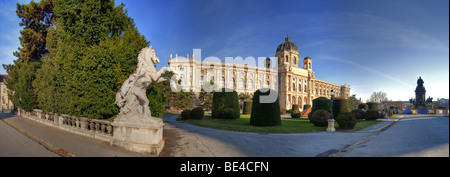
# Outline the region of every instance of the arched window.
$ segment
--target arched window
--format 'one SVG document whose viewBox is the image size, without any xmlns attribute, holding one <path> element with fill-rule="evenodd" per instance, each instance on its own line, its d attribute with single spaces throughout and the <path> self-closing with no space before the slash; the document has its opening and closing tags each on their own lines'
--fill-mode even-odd
<svg viewBox="0 0 450 177">
<path fill-rule="evenodd" d="M 294 56 L 293 63 L 296 64 L 296 58 Z"/>
<path fill-rule="evenodd" d="M 225 79 L 223 76 L 220 81 L 220 87 L 223 87 L 221 88 L 225 87 Z"/>
<path fill-rule="evenodd" d="M 285 61 L 288 62 L 289 62 L 289 59 L 287 55 L 285 57 Z"/>
<path fill-rule="evenodd" d="M 302 87 L 301 84 L 298 84 L 299 93 L 300 92 L 302 91 Z"/>
<path fill-rule="evenodd" d="M 231 88 L 235 88 L 236 84 L 235 85 L 235 80 L 236 79 L 232 78 Z"/>
<path fill-rule="evenodd" d="M 181 85 L 184 86 L 185 84 L 185 75 L 183 74 L 180 75 Z"/>
<path fill-rule="evenodd" d="M 244 80 L 242 77 L 239 82 L 239 88 L 244 88 Z"/>
<path fill-rule="evenodd" d="M 295 84 L 294 82 L 292 85 L 292 91 L 296 91 Z"/>
<path fill-rule="evenodd" d="M 304 92 L 307 92 L 307 87 L 305 85 L 304 90 Z"/>
<path fill-rule="evenodd" d="M 202 75 L 200 78 L 200 85 L 204 85 L 204 77 Z"/>
<path fill-rule="evenodd" d="M 260 89 L 262 84 L 261 81 L 262 80 L 259 80 L 257 85 L 257 89 Z"/>
<path fill-rule="evenodd" d="M 214 77 L 215 76 L 211 76 L 210 78 L 210 82 L 215 82 Z"/>
<path fill-rule="evenodd" d="M 248 84 L 248 88 L 251 89 L 253 89 L 253 81 L 254 80 L 250 79 Z"/>
<path fill-rule="evenodd" d="M 270 88 L 269 85 L 270 85 L 269 81 L 267 81 L 265 87 L 266 88 Z"/>
<path fill-rule="evenodd" d="M 299 108 L 302 108 L 302 101 L 301 97 L 298 97 L 298 102 Z"/>
<path fill-rule="evenodd" d="M 296 99 L 293 95 L 292 100 L 292 104 L 296 104 Z"/>
</svg>

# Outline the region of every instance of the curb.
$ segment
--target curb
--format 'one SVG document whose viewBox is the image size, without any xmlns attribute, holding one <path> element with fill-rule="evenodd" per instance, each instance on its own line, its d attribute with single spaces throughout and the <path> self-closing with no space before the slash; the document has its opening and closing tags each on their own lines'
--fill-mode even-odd
<svg viewBox="0 0 450 177">
<path fill-rule="evenodd" d="M 1 120 L 18 131 L 31 139 L 36 142 L 40 144 L 50 151 L 55 153 L 63 157 L 78 157 L 78 156 L 56 146 L 38 137 L 19 127 L 4 119 L 0 119 Z"/>
<path fill-rule="evenodd" d="M 381 127 L 374 131 L 374 133 L 373 133 L 367 137 L 351 145 L 347 145 L 341 149 L 339 150 L 330 151 L 332 152 L 325 155 L 324 153 L 318 155 L 321 155 L 327 157 L 340 157 L 346 153 L 347 152 L 362 145 L 370 140 L 375 137 L 383 131 L 387 129 L 405 117 L 404 115 L 401 117 L 400 117 L 394 121 L 393 121 L 390 123 Z"/>
</svg>

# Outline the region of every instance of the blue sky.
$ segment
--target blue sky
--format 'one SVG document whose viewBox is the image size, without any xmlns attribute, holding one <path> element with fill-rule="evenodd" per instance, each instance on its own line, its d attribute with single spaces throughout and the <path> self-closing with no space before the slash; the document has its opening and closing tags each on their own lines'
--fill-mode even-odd
<svg viewBox="0 0 450 177">
<path fill-rule="evenodd" d="M 194 48 L 202 48 L 202 57 L 215 56 L 223 59 L 227 57 L 273 57 L 278 45 L 283 42 L 287 32 L 294 43 L 299 47 L 300 57 L 311 57 L 316 78 L 339 84 L 350 84 L 352 93 L 366 101 L 372 92 L 381 91 L 387 93 L 388 98 L 394 100 L 406 100 L 413 97 L 417 79 L 420 75 L 424 79 L 427 95 L 435 98 L 449 98 L 449 0 L 339 0 L 316 1 L 258 0 L 192 0 L 158 1 L 117 0 L 116 3 L 125 2 L 129 16 L 134 19 L 139 31 L 148 39 L 162 62 L 156 67 L 168 66 L 169 54 L 182 56 L 191 55 Z M 19 46 L 19 20 L 15 14 L 16 1 L 0 1 L 0 63 L 11 63 L 15 59 L 12 54 Z M 6 73 L 2 67 L 0 73 Z"/>
</svg>

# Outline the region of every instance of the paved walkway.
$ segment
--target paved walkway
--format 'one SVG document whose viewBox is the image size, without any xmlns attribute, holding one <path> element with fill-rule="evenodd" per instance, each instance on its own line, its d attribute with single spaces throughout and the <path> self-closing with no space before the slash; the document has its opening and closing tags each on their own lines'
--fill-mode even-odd
<svg viewBox="0 0 450 177">
<path fill-rule="evenodd" d="M 382 122 L 360 131 L 352 133 L 335 132 L 331 133 L 327 132 L 307 133 L 277 134 L 265 134 L 227 131 L 195 126 L 184 122 L 180 122 L 175 120 L 178 115 L 165 115 L 164 119 L 166 123 L 165 134 L 173 134 L 168 138 L 172 143 L 170 147 L 161 155 L 166 156 L 186 157 L 193 156 L 211 157 L 224 156 L 265 156 L 288 157 L 303 157 L 330 156 L 355 144 L 363 142 L 369 139 L 375 134 L 385 129 L 394 123 L 398 119 L 386 119 Z"/>
<path fill-rule="evenodd" d="M 56 128 L 50 127 L 16 115 L 12 116 L 9 114 L 1 114 L 2 121 L 6 123 L 20 131 L 32 139 L 37 141 L 51 151 L 55 151 L 61 155 L 66 156 L 91 157 L 124 157 L 138 157 L 147 156 L 147 155 L 138 153 L 130 152 L 118 147 L 112 147 L 106 142 L 95 140 L 91 138 L 73 134 Z"/>
<path fill-rule="evenodd" d="M 387 120 L 359 132 L 351 133 L 336 132 L 332 133 L 325 132 L 309 133 L 275 134 L 268 134 L 237 132 L 213 129 L 195 126 L 184 122 L 179 122 L 175 120 L 178 114 L 165 114 L 164 119 L 166 124 L 163 133 L 166 144 L 160 156 L 167 157 L 225 157 L 260 156 L 293 157 L 303 157 L 326 156 L 332 155 L 363 140 L 368 138 L 375 133 L 380 131 L 392 123 L 395 119 Z M 19 130 L 41 144 L 46 145 L 47 149 L 59 151 L 65 156 L 110 157 L 119 156 L 135 157 L 150 156 L 124 150 L 118 147 L 111 147 L 108 143 L 82 136 L 76 135 L 17 116 L 12 116 L 8 114 L 2 114 L 2 121 Z"/>
</svg>

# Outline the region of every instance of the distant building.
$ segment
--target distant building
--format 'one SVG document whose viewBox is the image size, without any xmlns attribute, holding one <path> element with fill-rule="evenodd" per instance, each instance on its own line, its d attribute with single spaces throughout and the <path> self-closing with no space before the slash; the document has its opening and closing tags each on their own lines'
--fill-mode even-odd
<svg viewBox="0 0 450 177">
<path fill-rule="evenodd" d="M 7 74 L 0 74 L 0 98 L 1 98 L 0 102 L 0 106 L 2 111 L 5 110 L 10 110 L 14 107 L 12 102 L 10 101 L 8 96 L 9 90 L 6 86 L 5 81 L 6 83 L 6 78 L 9 77 Z"/>
</svg>

